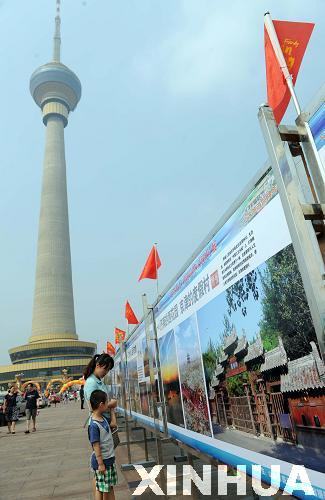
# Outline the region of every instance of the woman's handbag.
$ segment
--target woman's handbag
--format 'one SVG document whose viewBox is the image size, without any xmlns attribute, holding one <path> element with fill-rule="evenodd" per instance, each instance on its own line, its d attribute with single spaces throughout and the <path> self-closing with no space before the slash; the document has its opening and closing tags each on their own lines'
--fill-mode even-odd
<svg viewBox="0 0 325 500">
<path fill-rule="evenodd" d="M 112 435 L 114 444 L 114 448 L 115 448 L 120 444 L 119 433 L 118 435 L 118 430 L 117 428 L 112 431 Z"/>
</svg>

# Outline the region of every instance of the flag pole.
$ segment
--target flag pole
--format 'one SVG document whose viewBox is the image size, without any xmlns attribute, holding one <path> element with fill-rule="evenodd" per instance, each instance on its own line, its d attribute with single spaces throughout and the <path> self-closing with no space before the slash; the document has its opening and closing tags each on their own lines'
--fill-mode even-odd
<svg viewBox="0 0 325 500">
<path fill-rule="evenodd" d="M 294 87 L 293 83 L 292 76 L 289 71 L 277 36 L 271 16 L 269 12 L 264 13 L 264 24 L 271 42 L 273 48 L 277 59 L 287 84 L 298 116 L 302 115 L 300 106 Z M 303 124 L 305 128 L 307 135 L 309 141 L 323 182 L 325 183 L 325 174 L 324 167 L 322 163 L 308 122 L 302 117 Z"/>
<path fill-rule="evenodd" d="M 156 275 L 157 279 L 156 277 L 157 296 L 157 301 L 159 297 L 159 281 L 158 274 L 157 257 L 157 243 L 155 243 L 155 263 Z"/>
<path fill-rule="evenodd" d="M 151 309 L 152 315 L 153 327 L 154 333 L 155 353 L 158 382 L 162 414 L 163 427 L 165 436 L 168 436 L 168 424 L 166 412 L 166 407 L 164 393 L 164 389 L 162 377 L 162 373 L 160 360 L 159 345 L 157 327 L 156 322 L 156 318 L 153 305 L 148 309 Z"/>
<path fill-rule="evenodd" d="M 158 395 L 155 389 L 155 378 L 151 346 L 150 317 L 150 310 L 148 305 L 146 293 L 142 295 L 142 300 L 144 317 L 145 329 L 146 347 L 148 351 L 149 361 L 150 383 L 150 412 L 152 416 L 155 433 L 156 455 L 158 464 L 163 464 L 163 455 L 162 446 L 161 442 L 159 438 L 160 430 L 159 420 L 159 416 L 157 404 Z"/>
<path fill-rule="evenodd" d="M 283 74 L 286 81 L 296 110 L 298 115 L 302 114 L 301 113 L 301 109 L 295 92 L 293 83 L 292 76 L 289 71 L 280 45 L 274 26 L 270 13 L 266 12 L 264 16 L 264 23 L 273 48 Z"/>
<path fill-rule="evenodd" d="M 130 376 L 127 365 L 128 363 L 126 350 L 125 351 L 124 355 L 125 353 L 126 372 L 126 384 L 128 395 L 129 410 L 129 414 L 131 418 L 131 397 L 130 392 L 131 394 L 130 387 Z M 126 320 L 127 324 L 126 329 L 126 339 L 128 338 L 129 334 L 129 325 L 128 320 Z"/>
</svg>

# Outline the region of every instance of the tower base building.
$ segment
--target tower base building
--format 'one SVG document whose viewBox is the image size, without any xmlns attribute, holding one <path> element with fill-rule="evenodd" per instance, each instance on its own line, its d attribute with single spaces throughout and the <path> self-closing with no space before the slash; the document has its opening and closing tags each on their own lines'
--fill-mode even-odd
<svg viewBox="0 0 325 500">
<path fill-rule="evenodd" d="M 0 366 L 0 387 L 7 388 L 9 384 L 14 383 L 16 374 L 22 374 L 22 382 L 31 380 L 39 382 L 41 386 L 45 386 L 47 382 L 53 378 L 62 378 L 62 369 L 67 369 L 69 377 L 76 379 L 81 377 L 84 369 L 95 352 L 96 348 L 96 344 L 77 340 L 64 340 L 56 339 L 47 341 L 33 342 L 10 349 L 9 354 L 13 365 L 5 366 Z"/>
</svg>

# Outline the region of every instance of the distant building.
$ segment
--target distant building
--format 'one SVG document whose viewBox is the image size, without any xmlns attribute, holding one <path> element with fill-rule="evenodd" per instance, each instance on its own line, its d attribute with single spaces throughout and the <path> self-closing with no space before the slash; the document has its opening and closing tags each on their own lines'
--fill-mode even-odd
<svg viewBox="0 0 325 500">
<path fill-rule="evenodd" d="M 75 323 L 71 263 L 64 137 L 64 129 L 67 125 L 69 113 L 75 109 L 81 97 L 81 84 L 77 76 L 66 66 L 61 63 L 60 58 L 61 37 L 60 32 L 60 0 L 57 0 L 57 14 L 55 20 L 54 48 L 52 61 L 40 67 L 31 75 L 30 90 L 33 98 L 42 111 L 43 122 L 46 127 L 46 136 L 38 243 L 33 315 L 32 334 L 27 344 L 10 349 L 9 354 L 13 364 L 9 366 L 0 366 L 0 386 L 14 381 L 16 373 L 23 373 L 23 380 L 35 380 L 43 383 L 54 377 L 62 376 L 62 369 L 67 368 L 69 376 L 80 377 L 84 367 L 95 352 L 96 344 L 78 340 Z"/>
</svg>

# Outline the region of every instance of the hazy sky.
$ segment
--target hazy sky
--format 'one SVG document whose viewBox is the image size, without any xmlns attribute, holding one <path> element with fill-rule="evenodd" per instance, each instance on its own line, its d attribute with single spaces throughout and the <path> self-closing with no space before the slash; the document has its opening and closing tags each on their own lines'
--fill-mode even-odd
<svg viewBox="0 0 325 500">
<path fill-rule="evenodd" d="M 137 314 L 141 317 L 141 294 L 147 292 L 150 298 L 154 298 L 154 283 L 148 280 L 138 284 L 137 279 L 153 243 L 157 240 L 163 265 L 161 269 L 161 288 L 167 284 L 265 160 L 266 153 L 257 118 L 258 105 L 265 101 L 265 74 L 263 44 L 263 12 L 270 9 L 273 18 L 317 22 L 301 68 L 296 88 L 302 105 L 306 105 L 323 82 L 325 16 L 323 0 L 293 1 L 147 0 L 62 0 L 62 61 L 79 75 L 83 90 L 82 98 L 66 129 L 66 144 L 72 261 L 76 322 L 79 339 L 100 341 L 100 348 L 111 337 L 114 326 L 124 327 L 124 301 L 129 299 Z M 0 363 L 9 363 L 8 348 L 27 342 L 31 328 L 37 237 L 45 132 L 40 112 L 29 94 L 29 77 L 36 68 L 51 59 L 55 9 L 55 0 L 1 0 L 0 5 L 0 51 L 2 63 L 0 140 L 1 170 L 0 216 L 1 240 Z M 294 114 L 290 108 L 286 121 L 292 121 Z"/>
</svg>

